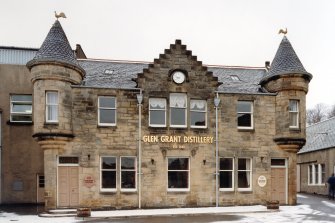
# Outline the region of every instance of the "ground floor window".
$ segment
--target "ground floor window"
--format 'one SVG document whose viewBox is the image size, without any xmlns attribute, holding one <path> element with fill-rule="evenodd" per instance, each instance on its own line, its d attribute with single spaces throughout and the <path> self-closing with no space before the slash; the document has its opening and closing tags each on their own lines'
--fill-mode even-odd
<svg viewBox="0 0 335 223">
<path fill-rule="evenodd" d="M 223 191 L 232 191 L 234 187 L 234 159 L 232 158 L 220 158 L 220 176 L 219 174 L 220 180 L 220 190 Z"/>
<path fill-rule="evenodd" d="M 324 185 L 325 183 L 325 177 L 326 179 L 325 170 L 325 164 L 312 164 L 308 166 L 308 184 L 311 185 Z"/>
<path fill-rule="evenodd" d="M 171 191 L 188 191 L 189 189 L 189 173 L 190 167 L 189 162 L 189 158 L 188 158 L 169 157 L 171 158 L 168 158 L 168 190 Z"/>
<path fill-rule="evenodd" d="M 121 165 L 120 169 L 121 173 L 121 190 L 135 190 L 136 188 L 136 158 L 134 157 L 122 157 L 120 158 L 121 160 L 120 165 Z"/>
<path fill-rule="evenodd" d="M 116 157 L 101 157 L 101 190 L 104 191 L 111 191 L 116 190 Z"/>
<path fill-rule="evenodd" d="M 252 162 L 251 158 L 238 158 L 238 180 L 238 190 L 251 190 L 252 174 Z"/>
</svg>

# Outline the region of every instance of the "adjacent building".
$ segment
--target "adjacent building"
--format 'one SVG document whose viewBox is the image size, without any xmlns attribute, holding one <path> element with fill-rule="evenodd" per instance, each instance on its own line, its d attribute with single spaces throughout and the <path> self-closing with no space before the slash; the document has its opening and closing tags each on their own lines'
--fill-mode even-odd
<svg viewBox="0 0 335 223">
<path fill-rule="evenodd" d="M 98 208 L 131 208 L 213 206 L 263 204 L 271 200 L 279 200 L 281 204 L 296 204 L 296 154 L 305 143 L 306 96 L 312 75 L 306 71 L 286 36 L 282 40 L 271 65 L 257 68 L 204 65 L 179 39 L 150 63 L 86 59 L 83 52 L 75 53 L 71 48 L 60 22 L 56 20 L 41 47 L 25 66 L 0 64 L 1 80 L 4 76 L 13 81 L 6 84 L 1 81 L 1 128 L 3 133 L 2 154 L 2 203 L 26 201 L 12 194 L 27 193 L 27 202 L 36 199 L 38 184 L 43 179 L 44 193 L 43 200 L 47 208 L 73 207 L 86 206 Z M 7 66 L 22 70 L 15 73 L 2 69 Z"/>
<path fill-rule="evenodd" d="M 298 156 L 298 184 L 298 189 L 302 192 L 319 194 L 328 195 L 328 189 L 327 180 L 335 171 L 335 118 L 330 118 L 332 119 L 325 120 L 307 127 L 306 134 L 307 132 L 307 141 L 305 146 L 299 151 Z"/>
</svg>

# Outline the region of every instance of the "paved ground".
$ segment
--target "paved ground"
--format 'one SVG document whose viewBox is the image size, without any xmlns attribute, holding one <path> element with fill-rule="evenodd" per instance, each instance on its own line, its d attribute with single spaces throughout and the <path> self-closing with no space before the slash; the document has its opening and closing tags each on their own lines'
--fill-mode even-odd
<svg viewBox="0 0 335 223">
<path fill-rule="evenodd" d="M 128 215 L 122 215 L 120 211 L 111 211 L 102 213 L 96 212 L 92 212 L 92 216 L 101 216 L 98 218 L 84 218 L 86 219 L 71 217 L 49 218 L 42 218 L 35 215 L 43 210 L 43 207 L 30 206 L 26 207 L 18 206 L 0 206 L 0 223 L 11 222 L 32 222 L 36 223 L 43 222 L 51 223 L 66 222 L 79 222 L 86 223 L 91 222 L 138 223 L 152 223 L 156 222 L 163 223 L 176 223 L 180 222 L 187 223 L 216 223 L 225 222 L 248 223 L 264 223 L 269 222 L 274 223 L 278 222 L 307 223 L 319 222 L 324 223 L 331 223 L 335 222 L 335 201 L 330 201 L 325 197 L 312 195 L 298 194 L 298 205 L 294 206 L 281 206 L 279 211 L 271 212 L 265 211 L 264 207 L 260 206 L 245 206 L 219 208 L 219 209 L 214 208 L 206 209 L 202 208 L 198 209 L 184 209 L 164 209 L 169 213 L 164 216 L 156 216 L 161 213 L 161 210 L 146 210 L 148 215 L 144 216 L 130 217 L 130 213 L 140 213 L 142 210 L 135 210 L 132 212 L 122 212 Z M 119 218 L 108 218 L 102 216 L 114 216 L 118 214 Z M 176 215 L 178 211 L 180 215 Z"/>
</svg>

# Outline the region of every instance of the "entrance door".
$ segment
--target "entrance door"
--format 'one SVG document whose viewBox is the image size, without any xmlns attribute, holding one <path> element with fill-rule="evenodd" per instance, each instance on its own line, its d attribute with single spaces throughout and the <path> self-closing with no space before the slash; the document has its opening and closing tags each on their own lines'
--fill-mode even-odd
<svg viewBox="0 0 335 223">
<path fill-rule="evenodd" d="M 280 204 L 285 204 L 287 203 L 286 199 L 287 197 L 286 190 L 287 192 L 286 173 L 286 160 L 284 159 L 271 159 L 271 200 L 278 200 Z"/>
<path fill-rule="evenodd" d="M 44 175 L 39 175 L 38 173 L 37 178 L 37 203 L 42 203 L 46 202 L 44 200 L 44 192 L 45 182 Z"/>
<path fill-rule="evenodd" d="M 79 171 L 77 166 L 59 166 L 58 169 L 58 206 L 61 207 L 75 207 L 79 205 L 79 182 L 78 175 Z"/>
</svg>

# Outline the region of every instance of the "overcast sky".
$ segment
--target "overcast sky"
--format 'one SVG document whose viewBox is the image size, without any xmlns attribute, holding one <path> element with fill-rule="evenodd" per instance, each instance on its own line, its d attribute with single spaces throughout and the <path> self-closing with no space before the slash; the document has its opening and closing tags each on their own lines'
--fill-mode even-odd
<svg viewBox="0 0 335 223">
<path fill-rule="evenodd" d="M 262 67 L 266 60 L 272 61 L 282 38 L 278 33 L 279 29 L 287 27 L 288 31 L 287 36 L 306 70 L 314 76 L 310 84 L 310 90 L 307 96 L 307 107 L 310 108 L 319 103 L 331 105 L 335 104 L 335 71 L 333 67 L 335 60 L 335 0 L 177 0 L 28 0 L 0 0 L 0 45 L 5 46 L 34 47 L 40 47 L 55 20 L 54 11 L 66 13 L 67 19 L 60 20 L 73 49 L 79 42 L 89 58 L 146 61 L 151 62 L 156 58 L 176 39 L 180 39 L 204 64 L 215 65 L 248 66 Z"/>
</svg>

